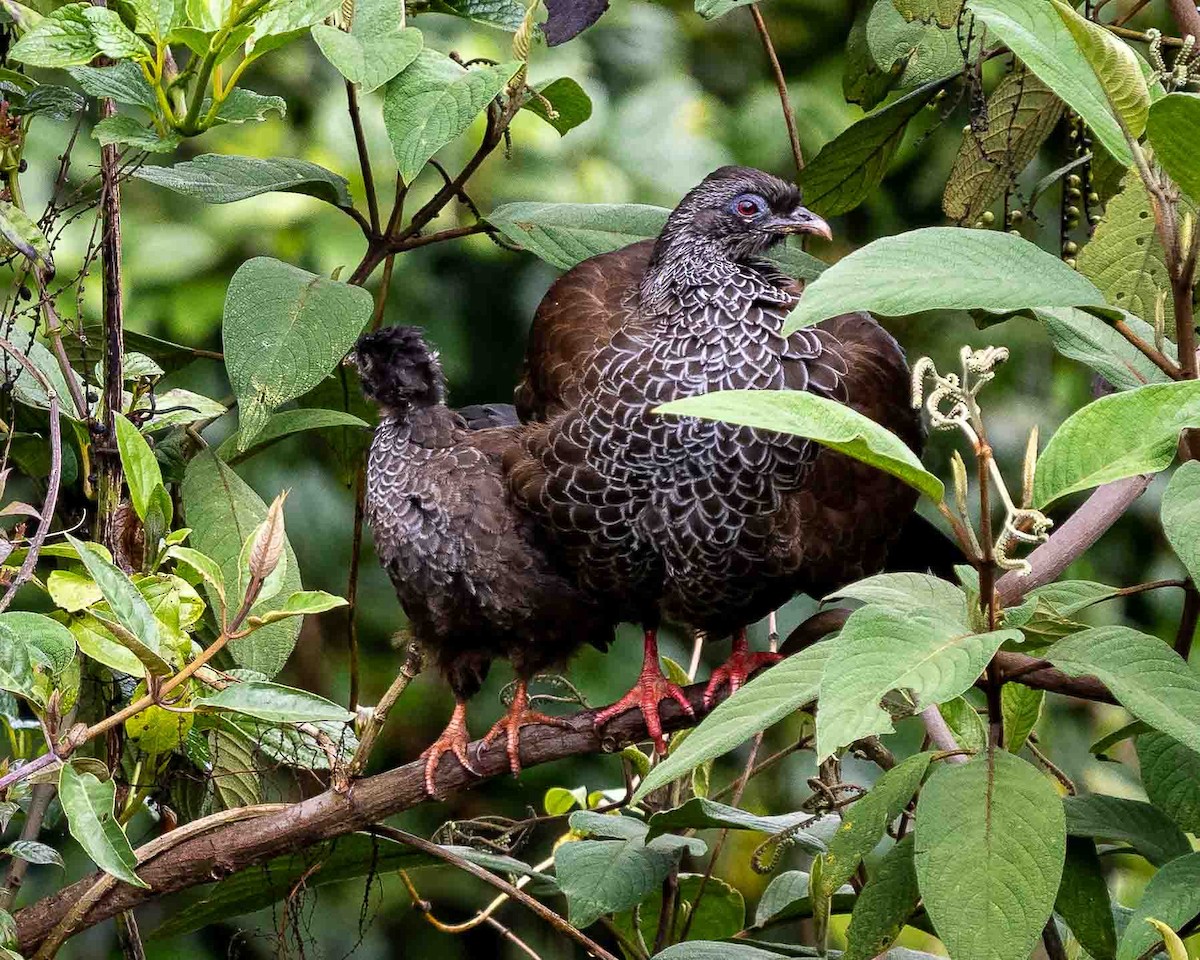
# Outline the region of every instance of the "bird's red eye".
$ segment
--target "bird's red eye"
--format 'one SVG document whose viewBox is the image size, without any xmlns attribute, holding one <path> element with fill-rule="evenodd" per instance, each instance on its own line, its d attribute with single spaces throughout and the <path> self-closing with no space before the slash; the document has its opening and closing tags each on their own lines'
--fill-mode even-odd
<svg viewBox="0 0 1200 960">
<path fill-rule="evenodd" d="M 736 205 L 736 209 L 739 214 L 745 217 L 752 217 L 756 215 L 760 212 L 759 204 L 753 200 L 748 198 L 739 200 Z"/>
</svg>

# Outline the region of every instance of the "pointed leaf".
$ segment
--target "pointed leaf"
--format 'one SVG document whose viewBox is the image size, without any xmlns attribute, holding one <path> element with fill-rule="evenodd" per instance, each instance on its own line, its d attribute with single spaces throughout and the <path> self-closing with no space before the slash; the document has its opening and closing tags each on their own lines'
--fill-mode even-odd
<svg viewBox="0 0 1200 960">
<path fill-rule="evenodd" d="M 244 681 L 230 684 L 214 695 L 199 698 L 194 702 L 197 710 L 234 712 L 269 722 L 315 722 L 324 721 L 347 722 L 353 719 L 353 715 L 329 700 L 304 690 L 261 681 Z"/>
<path fill-rule="evenodd" d="M 967 597 L 962 588 L 941 578 L 927 574 L 903 572 L 880 574 L 858 581 L 828 595 L 824 600 L 851 599 L 901 612 L 932 608 L 941 611 L 946 620 L 967 622 Z"/>
<path fill-rule="evenodd" d="M 75 643 L 71 633 L 60 623 L 38 613 L 9 611 L 0 614 L 0 688 L 44 705 L 54 685 L 55 679 L 69 667 L 74 657 Z"/>
<path fill-rule="evenodd" d="M 353 9 L 353 17 L 349 33 L 324 24 L 316 24 L 311 29 L 313 38 L 325 56 L 349 82 L 360 85 L 363 93 L 371 92 L 393 78 L 411 63 L 422 49 L 423 39 L 419 29 L 403 26 L 405 18 L 402 0 L 358 0 Z"/>
<path fill-rule="evenodd" d="M 1180 464 L 1163 495 L 1161 511 L 1163 529 L 1177 555 L 1182 561 L 1193 581 L 1200 583 L 1200 462 L 1191 461 Z"/>
<path fill-rule="evenodd" d="M 536 86 L 538 97 L 531 97 L 522 107 L 539 116 L 557 130 L 560 135 L 564 135 L 590 118 L 592 111 L 592 101 L 579 83 L 567 76 Z M 555 115 L 551 116 L 549 109 L 554 109 Z"/>
<path fill-rule="evenodd" d="M 280 411 L 273 414 L 247 450 L 239 456 L 236 437 L 230 437 L 218 448 L 217 455 L 227 462 L 234 463 L 251 455 L 272 442 L 302 431 L 335 428 L 352 428 L 371 429 L 370 425 L 358 417 L 344 411 L 303 408 Z"/>
<path fill-rule="evenodd" d="M 147 516 L 151 498 L 156 488 L 163 486 L 162 473 L 154 454 L 137 427 L 123 415 L 117 414 L 116 419 L 116 439 L 123 469 L 130 493 L 130 498 L 137 516 L 144 521 Z"/>
<path fill-rule="evenodd" d="M 1057 351 L 1064 356 L 1087 365 L 1119 390 L 1127 390 L 1149 383 L 1168 382 L 1170 378 L 1104 319 L 1077 308 L 1057 308 L 1053 309 L 1035 309 L 1029 312 L 1043 326 Z M 1153 328 L 1134 314 L 1127 313 L 1124 321 L 1148 342 L 1153 342 Z M 1094 239 L 1080 252 L 1080 261 L 1095 244 Z M 1103 286 L 1102 280 L 1083 269 L 1084 274 Z M 1109 202 L 1109 209 L 1116 203 L 1115 199 Z"/>
<path fill-rule="evenodd" d="M 1059 885 L 1065 853 L 1066 833 L 1061 801 L 1050 781 L 1028 763 L 1005 751 L 995 750 L 963 764 L 943 764 L 935 771 L 923 788 L 917 810 L 915 838 L 915 866 L 924 905 L 950 955 L 979 960 L 1027 960 L 1049 919 Z"/>
<path fill-rule="evenodd" d="M 159 166 L 142 166 L 135 171 L 134 176 L 208 203 L 228 203 L 270 192 L 290 192 L 315 197 L 340 207 L 350 207 L 352 203 L 346 179 L 314 163 L 292 158 L 262 158 L 216 154 L 207 154 L 171 167 Z"/>
<path fill-rule="evenodd" d="M 1068 832 L 1071 836 L 1128 843 L 1152 863 L 1160 866 L 1191 851 L 1191 846 L 1184 834 L 1162 811 L 1145 802 L 1109 796 L 1092 794 L 1065 798 L 1063 802 Z"/>
<path fill-rule="evenodd" d="M 817 819 L 813 815 L 805 813 L 768 817 L 755 815 L 743 810 L 703 798 L 692 798 L 680 807 L 655 813 L 648 820 L 647 842 L 673 830 L 692 829 L 727 829 L 748 830 L 774 834 Z M 789 834 L 801 849 L 816 852 L 825 852 L 826 844 L 815 836 L 799 830 Z"/>
<path fill-rule="evenodd" d="M 1094 960 L 1114 960 L 1117 944 L 1111 901 L 1104 877 L 1102 866 L 1094 841 L 1089 838 L 1069 837 L 1061 884 L 1055 903 L 1055 910 L 1067 924 L 1076 938 Z"/>
<path fill-rule="evenodd" d="M 1038 690 L 1015 683 L 1007 683 L 1001 689 L 1001 704 L 1006 748 L 1015 753 L 1019 753 L 1040 717 L 1046 691 Z"/>
<path fill-rule="evenodd" d="M 66 538 L 78 553 L 84 565 L 103 593 L 105 600 L 117 622 L 128 631 L 141 647 L 163 661 L 169 662 L 172 658 L 160 642 L 158 623 L 147 601 L 126 575 L 97 551 L 93 545 L 79 541 L 68 534 Z"/>
<path fill-rule="evenodd" d="M 92 773 L 79 773 L 69 762 L 61 767 L 59 779 L 59 797 L 72 835 L 97 866 L 126 883 L 143 888 L 149 888 L 136 874 L 137 859 L 121 826 L 114 815 L 114 803 L 116 784 L 112 780 L 101 782 Z"/>
<path fill-rule="evenodd" d="M 1165 813 L 1182 829 L 1191 833 L 1200 833 L 1200 794 L 1195 787 L 1200 781 L 1200 754 L 1166 734 L 1155 731 L 1148 731 L 1137 736 L 1136 746 L 1143 785 L 1150 800 L 1157 808 Z"/>
<path fill-rule="evenodd" d="M 1145 923 L 1146 919 L 1152 917 L 1164 923 L 1172 930 L 1178 930 L 1200 913 L 1200 853 L 1192 853 L 1166 864 L 1152 877 L 1119 942 L 1116 956 L 1118 960 L 1136 960 L 1146 954 L 1158 943 L 1162 941 L 1162 934 L 1154 927 Z"/>
<path fill-rule="evenodd" d="M 920 899 L 914 861 L 914 837 L 911 833 L 887 852 L 874 870 L 855 902 L 846 935 L 848 945 L 842 960 L 872 960 L 884 954 L 900 934 L 908 920 L 916 910 Z"/>
<path fill-rule="evenodd" d="M 1147 130 L 1148 138 L 1154 149 L 1156 159 L 1195 204 L 1200 204 L 1200 165 L 1196 164 L 1195 144 L 1200 141 L 1200 95 L 1193 93 L 1174 92 L 1155 103 L 1151 109 Z"/>
<path fill-rule="evenodd" d="M 316 614 L 347 605 L 347 601 L 343 598 L 329 594 L 323 591 L 302 591 L 289 595 L 281 607 L 251 618 L 264 624 L 269 624 L 290 617 Z"/>
</svg>

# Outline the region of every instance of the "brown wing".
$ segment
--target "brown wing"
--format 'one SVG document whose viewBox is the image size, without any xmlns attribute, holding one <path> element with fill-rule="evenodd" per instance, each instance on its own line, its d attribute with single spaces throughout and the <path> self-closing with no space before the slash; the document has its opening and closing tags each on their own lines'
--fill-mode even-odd
<svg viewBox="0 0 1200 960">
<path fill-rule="evenodd" d="M 579 384 L 589 360 L 630 317 L 629 298 L 636 289 L 649 261 L 655 241 L 645 240 L 612 252 L 591 258 L 574 267 L 553 284 L 538 306 L 529 335 L 522 380 L 516 389 L 514 399 L 518 414 L 523 422 L 544 421 L 579 404 Z"/>
</svg>

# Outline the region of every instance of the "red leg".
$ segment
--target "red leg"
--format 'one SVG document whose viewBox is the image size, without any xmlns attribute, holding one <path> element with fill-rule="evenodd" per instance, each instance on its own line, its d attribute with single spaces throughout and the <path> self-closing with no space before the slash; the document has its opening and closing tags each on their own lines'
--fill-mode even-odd
<svg viewBox="0 0 1200 960">
<path fill-rule="evenodd" d="M 616 716 L 634 707 L 639 708 L 645 720 L 649 734 L 660 754 L 665 754 L 666 748 L 658 706 L 661 700 L 668 698 L 675 700 L 688 716 L 694 716 L 694 712 L 683 690 L 664 676 L 659 662 L 656 630 L 648 629 L 644 635 L 644 660 L 641 673 L 634 687 L 620 700 L 595 715 L 595 726 L 600 726 Z"/>
<path fill-rule="evenodd" d="M 426 760 L 424 776 L 426 790 L 431 797 L 436 797 L 435 776 L 441 757 L 448 752 L 453 754 L 467 771 L 478 776 L 478 773 L 469 762 L 467 747 L 470 739 L 466 721 L 466 701 L 456 700 L 456 704 L 450 720 L 442 733 L 420 756 Z"/>
<path fill-rule="evenodd" d="M 733 647 L 729 659 L 714 671 L 707 685 L 704 696 L 705 706 L 711 707 L 717 691 L 728 682 L 731 694 L 740 688 L 754 672 L 762 667 L 779 662 L 783 658 L 779 653 L 763 652 L 754 653 L 749 650 L 745 627 L 735 632 L 733 639 Z"/>
<path fill-rule="evenodd" d="M 526 680 L 520 677 L 517 682 L 514 698 L 508 711 L 488 732 L 483 738 L 478 748 L 481 751 L 503 735 L 506 739 L 507 752 L 511 770 L 514 776 L 519 775 L 521 771 L 519 752 L 521 727 L 531 724 L 545 724 L 567 729 L 571 729 L 571 724 L 565 719 L 544 714 L 530 708 Z"/>
</svg>

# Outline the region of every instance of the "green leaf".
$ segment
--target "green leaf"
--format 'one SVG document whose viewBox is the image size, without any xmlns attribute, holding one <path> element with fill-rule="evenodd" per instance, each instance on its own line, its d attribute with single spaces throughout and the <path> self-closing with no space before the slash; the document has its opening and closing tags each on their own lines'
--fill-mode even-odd
<svg viewBox="0 0 1200 960">
<path fill-rule="evenodd" d="M 1174 460 L 1180 431 L 1200 425 L 1200 386 L 1195 381 L 1164 384 L 1151 384 L 1098 399 L 1076 411 L 1064 422 L 1050 439 L 1037 463 L 1034 485 L 1034 503 L 1040 509 L 1066 495 L 1130 476 L 1161 471 Z"/>
<path fill-rule="evenodd" d="M 70 665 L 74 657 L 75 643 L 70 631 L 56 621 L 37 613 L 8 611 L 0 614 L 0 690 L 5 690 L 44 705 L 54 686 L 54 682 Z"/>
<path fill-rule="evenodd" d="M 91 135 L 103 145 L 119 144 L 131 146 L 138 150 L 154 153 L 170 153 L 178 146 L 183 138 L 175 132 L 162 137 L 152 128 L 146 126 L 132 117 L 124 114 L 104 118 L 94 125 Z"/>
<path fill-rule="evenodd" d="M 1040 717 L 1045 697 L 1045 692 L 1015 683 L 1007 683 L 1001 689 L 1001 705 L 1006 748 L 1017 754 L 1023 748 Z"/>
<path fill-rule="evenodd" d="M 806 437 L 846 455 L 871 465 L 902 480 L 937 503 L 943 499 L 944 487 L 941 481 L 922 467 L 919 459 L 902 440 L 866 416 L 837 401 L 804 391 L 778 390 L 728 390 L 694 396 L 672 401 L 654 409 L 655 413 L 684 415 L 739 424 Z"/>
<path fill-rule="evenodd" d="M 823 147 L 820 152 L 804 169 L 805 206 L 825 216 L 842 214 L 856 207 L 874 191 L 882 181 L 902 141 L 908 124 L 933 98 L 945 83 L 945 79 L 937 79 L 877 110 L 852 125 Z M 885 9 L 887 3 L 878 5 L 878 9 Z"/>
<path fill-rule="evenodd" d="M 262 802 L 263 786 L 259 770 L 261 766 L 256 760 L 257 743 L 240 727 L 224 716 L 219 716 L 215 726 L 207 731 L 211 765 L 209 780 L 205 787 L 210 794 L 211 807 L 217 811 L 252 805 Z"/>
<path fill-rule="evenodd" d="M 140 106 L 150 110 L 157 109 L 157 102 L 153 90 L 139 67 L 131 61 L 122 61 L 106 67 L 78 66 L 67 70 L 87 95 L 97 98 L 108 98 L 120 103 Z"/>
<path fill-rule="evenodd" d="M 1200 582 L 1200 462 L 1191 461 L 1180 464 L 1162 497 L 1161 515 L 1163 528 L 1168 540 L 1186 568 L 1189 576 L 1196 582 Z"/>
<path fill-rule="evenodd" d="M 253 21 L 253 29 L 246 42 L 247 53 L 253 52 L 263 38 L 282 36 L 304 30 L 322 21 L 340 6 L 338 0 L 270 0 Z M 264 43 L 263 50 L 268 49 Z"/>
<path fill-rule="evenodd" d="M 1200 165 L 1196 161 L 1195 144 L 1200 141 L 1200 94 L 1176 92 L 1164 97 L 1153 105 L 1150 112 L 1147 133 L 1150 144 L 1154 148 L 1155 158 L 1194 203 L 1200 204 Z"/>
<path fill-rule="evenodd" d="M 9 93 L 10 115 L 27 117 L 40 116 L 53 120 L 62 121 L 74 118 L 84 109 L 86 104 L 84 98 L 68 87 L 50 84 L 39 84 L 29 93 L 23 97 Z"/>
<path fill-rule="evenodd" d="M 347 722 L 353 720 L 353 715 L 335 703 L 307 691 L 262 681 L 244 681 L 230 684 L 214 695 L 199 698 L 194 702 L 197 710 L 234 712 L 269 722 L 316 722 L 320 721 Z"/>
<path fill-rule="evenodd" d="M 1119 942 L 1116 956 L 1117 960 L 1137 960 L 1163 939 L 1157 930 L 1145 922 L 1150 917 L 1158 919 L 1174 930 L 1179 930 L 1200 912 L 1200 853 L 1192 853 L 1166 864 L 1152 877 Z"/>
<path fill-rule="evenodd" d="M 194 704 L 189 691 L 184 691 L 187 695 L 172 711 L 153 704 L 125 721 L 124 727 L 127 738 L 141 753 L 153 757 L 162 757 L 179 748 L 195 724 L 195 714 L 186 710 Z M 141 683 L 135 688 L 133 699 L 138 699 L 147 693 L 145 684 Z"/>
<path fill-rule="evenodd" d="M 977 753 L 986 749 L 988 741 L 988 732 L 987 727 L 976 709 L 964 697 L 960 696 L 940 704 L 938 709 L 958 744 L 961 748 Z"/>
<path fill-rule="evenodd" d="M 1058 259 L 1025 239 L 1002 232 L 946 227 L 930 227 L 876 240 L 839 261 L 808 286 L 802 299 L 785 324 L 784 334 L 846 312 L 864 310 L 887 316 L 898 316 L 939 309 L 963 309 L 1018 310 L 1029 307 L 1083 306 L 1106 307 L 1104 297 L 1091 283 Z"/>
<path fill-rule="evenodd" d="M 244 262 L 231 279 L 226 296 L 222 329 L 226 367 L 232 387 L 239 400 L 240 420 L 238 450 L 245 451 L 266 423 L 272 409 L 315 388 L 343 358 L 371 316 L 374 304 L 370 293 L 363 288 L 328 280 L 272 258 L 260 257 Z"/>
<path fill-rule="evenodd" d="M 1049 779 L 1015 755 L 997 749 L 963 764 L 942 764 L 923 787 L 917 810 L 915 836 L 915 866 L 923 902 L 939 936 L 951 955 L 978 960 L 1028 960 L 1051 913 L 1060 880 L 1066 845 L 1065 821 L 1059 798 Z"/>
<path fill-rule="evenodd" d="M 735 9 L 753 2 L 755 0 L 695 0 L 694 8 L 696 13 L 707 20 L 713 20 L 725 15 Z"/>
<path fill-rule="evenodd" d="M 1077 308 L 1033 309 L 1029 312 L 1043 326 L 1057 351 L 1067 357 L 1087 365 L 1120 391 L 1132 389 L 1147 383 L 1168 382 L 1169 378 L 1160 369 L 1102 318 Z M 1133 314 L 1125 314 L 1125 322 L 1140 335 L 1148 335 L 1147 342 L 1153 342 L 1153 328 Z M 1080 254 L 1080 259 L 1096 243 L 1094 238 Z"/>
<path fill-rule="evenodd" d="M 226 598 L 223 572 L 219 564 L 211 558 L 197 550 L 179 545 L 172 545 L 167 552 L 167 556 L 195 571 L 204 582 L 214 590 L 223 606 Z"/>
<path fill-rule="evenodd" d="M 137 859 L 121 826 L 114 816 L 115 781 L 100 782 L 92 773 L 78 773 L 70 762 L 61 767 L 59 779 L 59 798 L 72 835 L 98 867 L 126 883 L 143 888 L 149 888 L 136 874 Z"/>
<path fill-rule="evenodd" d="M 908 920 L 916 910 L 920 899 L 914 861 L 914 838 L 910 833 L 888 851 L 874 870 L 855 902 L 846 936 L 848 945 L 842 960 L 872 960 L 884 954 L 900 934 Z"/>
<path fill-rule="evenodd" d="M 839 599 L 850 599 L 889 608 L 900 613 L 932 608 L 939 610 L 947 620 L 967 623 L 967 597 L 962 588 L 941 578 L 928 574 L 902 572 L 879 574 L 846 586 L 825 597 L 824 601 Z"/>
<path fill-rule="evenodd" d="M 639 204 L 587 204 L 532 202 L 519 202 L 502 205 L 491 212 L 486 219 L 505 239 L 556 267 L 565 270 L 588 258 L 619 249 L 632 243 L 659 235 L 670 211 L 663 208 Z"/>
<path fill-rule="evenodd" d="M 252 622 L 268 624 L 290 617 L 316 614 L 347 605 L 347 601 L 343 598 L 329 594 L 323 591 L 301 591 L 288 596 L 282 607 L 267 612 L 261 615 L 250 618 Z"/>
<path fill-rule="evenodd" d="M 1200 781 L 1200 754 L 1165 733 L 1150 731 L 1138 735 L 1136 743 L 1142 782 L 1148 797 L 1157 808 L 1165 813 L 1183 830 L 1192 833 L 1200 833 L 1200 796 L 1195 787 Z"/>
<path fill-rule="evenodd" d="M 765 950 L 745 944 L 716 941 L 689 941 L 671 946 L 654 955 L 653 960 L 784 960 L 786 955 Z"/>
<path fill-rule="evenodd" d="M 1038 78 L 1026 69 L 1018 69 L 1004 76 L 987 100 L 987 126 L 981 135 L 967 129 L 963 132 L 961 144 L 943 193 L 943 209 L 948 216 L 966 225 L 971 224 L 1001 196 L 1015 177 L 1029 165 L 1062 116 L 1064 105 Z"/>
<path fill-rule="evenodd" d="M 841 825 L 830 841 L 828 852 L 823 855 L 818 888 L 821 895 L 829 897 L 854 876 L 861 862 L 881 841 L 889 824 L 901 814 L 917 791 L 933 757 L 933 753 L 923 752 L 908 758 L 881 776 L 866 795 L 857 800 L 847 811 L 843 811 Z"/>
<path fill-rule="evenodd" d="M 821 674 L 836 641 L 826 641 L 807 648 L 789 657 L 754 679 L 716 707 L 689 735 L 678 748 L 652 769 L 639 786 L 631 801 L 636 804 L 649 793 L 688 773 L 695 767 L 728 751 L 816 699 Z"/>
<path fill-rule="evenodd" d="M 2 849 L 0 853 L 38 865 L 54 865 L 60 867 L 66 867 L 62 857 L 54 848 L 46 844 L 31 840 L 23 840 L 19 839 L 10 843 Z"/>
<path fill-rule="evenodd" d="M 1042 0 L 969 0 L 968 8 L 987 25 L 989 32 L 1010 48 L 1042 81 L 1083 118 L 1109 153 L 1124 167 L 1132 166 L 1132 156 L 1118 122 L 1110 108 L 1104 87 L 1053 5 Z"/>
<path fill-rule="evenodd" d="M 1170 295 L 1171 283 L 1164 250 L 1157 236 L 1150 198 L 1140 177 L 1134 170 L 1123 178 L 1121 192 L 1109 200 L 1091 241 L 1084 245 L 1077 258 L 1079 272 L 1093 282 L 1105 295 L 1109 302 L 1132 313 L 1148 323 L 1154 322 L 1159 300 L 1165 293 L 1164 316 L 1167 330 L 1174 330 L 1174 304 Z M 1154 343 L 1153 329 L 1136 331 L 1149 343 Z"/>
<path fill-rule="evenodd" d="M 1194 749 L 1200 750 L 1200 675 L 1169 646 L 1158 639 L 1124 626 L 1108 626 L 1089 629 L 1060 640 L 1043 655 L 1070 676 L 1094 675 L 1108 686 L 1118 701 L 1136 717 Z"/>
<path fill-rule="evenodd" d="M 245 539 L 266 518 L 267 507 L 254 491 L 210 451 L 204 451 L 189 462 L 182 487 L 182 495 L 187 522 L 193 529 L 191 540 L 196 549 L 218 562 L 226 584 L 238 582 L 240 553 Z M 248 637 L 230 642 L 229 651 L 240 666 L 273 676 L 282 669 L 293 649 L 301 624 L 296 618 L 257 629 Z M 288 595 L 302 590 L 297 561 L 289 543 L 284 550 L 287 560 L 286 575 L 281 585 L 281 592 Z M 216 589 L 208 586 L 210 601 L 217 603 Z M 250 612 L 256 615 L 267 608 L 260 602 Z"/>
<path fill-rule="evenodd" d="M 354 7 L 350 32 L 318 23 L 311 28 L 313 38 L 327 59 L 348 81 L 360 85 L 365 94 L 388 82 L 411 63 L 422 49 L 423 39 L 419 29 L 403 26 L 405 19 L 403 0 L 359 0 Z"/>
<path fill-rule="evenodd" d="M 735 888 L 715 877 L 710 877 L 704 886 L 698 909 L 694 906 L 704 878 L 697 874 L 679 874 L 676 895 L 679 913 L 676 923 L 676 936 L 682 931 L 684 924 L 691 916 L 687 940 L 710 940 L 733 936 L 742 930 L 745 923 L 745 903 L 741 893 Z M 639 906 L 638 915 L 641 936 L 648 943 L 654 942 L 662 906 L 662 890 L 651 893 Z M 613 920 L 618 930 L 636 943 L 632 910 L 618 914 Z"/>
<path fill-rule="evenodd" d="M 1055 9 L 1075 41 L 1080 51 L 1090 64 L 1106 96 L 1110 106 L 1124 127 L 1136 141 L 1145 130 L 1150 106 L 1150 94 L 1137 57 L 1130 46 L 1099 24 L 1082 17 L 1070 6 L 1060 0 L 1051 0 Z"/>
<path fill-rule="evenodd" d="M 522 25 L 527 8 L 518 0 L 431 0 L 431 10 L 448 14 L 510 32 L 514 32 Z"/>
<path fill-rule="evenodd" d="M 150 52 L 143 40 L 127 28 L 116 11 L 103 7 L 81 4 L 80 12 L 89 25 L 96 48 L 102 54 L 115 60 L 131 59 L 140 60 L 152 58 Z M 64 67 L 69 64 L 57 64 Z"/>
<path fill-rule="evenodd" d="M 183 389 L 175 388 L 157 394 L 156 409 L 164 412 L 157 412 L 144 424 L 143 429 L 147 432 L 152 432 L 193 423 L 200 420 L 216 419 L 228 411 L 223 404 L 202 395 Z M 149 409 L 144 400 L 136 409 Z"/>
<path fill-rule="evenodd" d="M 411 182 L 435 153 L 467 130 L 471 123 L 502 90 L 519 65 L 514 63 L 465 69 L 445 55 L 425 48 L 387 87 L 384 103 L 384 119 L 401 175 L 407 182 Z"/>
<path fill-rule="evenodd" d="M 1117 941 L 1113 918 L 1112 905 L 1095 843 L 1089 838 L 1069 837 L 1061 883 L 1055 904 L 1055 910 L 1067 924 L 1076 938 L 1094 960 L 1115 960 Z"/>
<path fill-rule="evenodd" d="M 563 135 L 588 120 L 592 113 L 592 102 L 579 83 L 567 76 L 539 85 L 535 89 L 540 96 L 531 97 L 522 107 L 539 116 Z M 552 117 L 546 104 L 554 110 L 556 115 Z"/>
<path fill-rule="evenodd" d="M 226 462 L 235 463 L 251 455 L 272 442 L 302 431 L 343 427 L 371 429 L 370 425 L 358 417 L 344 411 L 302 408 L 277 412 L 271 416 L 245 453 L 238 455 L 236 437 L 231 436 L 218 448 L 217 455 Z"/>
<path fill-rule="evenodd" d="M 164 41 L 174 28 L 183 25 L 185 14 L 184 3 L 179 0 L 128 0 L 135 14 L 135 31 L 152 37 L 157 41 Z"/>
<path fill-rule="evenodd" d="M 711 800 L 693 797 L 681 806 L 653 814 L 648 821 L 647 842 L 673 830 L 692 829 L 731 829 L 756 831 L 773 835 L 815 819 L 811 814 L 803 813 L 769 817 L 752 814 L 747 811 Z M 813 852 L 825 852 L 826 844 L 817 837 L 800 830 L 789 834 L 800 848 Z"/>
<path fill-rule="evenodd" d="M 138 656 L 122 643 L 95 617 L 85 616 L 72 621 L 69 628 L 80 650 L 88 657 L 114 670 L 140 678 L 145 676 L 146 670 Z M 164 667 L 170 667 L 163 661 Z"/>
<path fill-rule="evenodd" d="M 828 662 L 820 682 L 816 753 L 822 759 L 861 737 L 892 732 L 892 718 L 879 704 L 891 691 L 899 691 L 903 705 L 912 713 L 960 695 L 972 686 L 1003 641 L 1019 640 L 1019 631 L 1008 629 L 975 635 L 961 624 L 946 620 L 937 609 L 915 610 L 905 614 L 871 605 L 856 611 L 847 621 L 838 640 L 837 656 Z"/>
<path fill-rule="evenodd" d="M 228 203 L 271 192 L 292 192 L 314 197 L 340 207 L 351 207 L 352 203 L 346 179 L 314 163 L 292 158 L 262 158 L 217 154 L 207 154 L 171 167 L 159 166 L 143 166 L 134 171 L 134 176 L 190 197 L 210 203 Z"/>
<path fill-rule="evenodd" d="M 923 22 L 936 22 L 943 27 L 951 27 L 957 23 L 964 0 L 892 0 L 894 7 L 908 20 L 919 20 Z"/>
<path fill-rule="evenodd" d="M 761 896 L 756 911 L 754 927 L 759 928 L 796 919 L 811 918 L 813 914 L 810 892 L 811 880 L 809 873 L 797 870 L 790 870 L 781 873 L 774 877 Z M 834 909 L 839 913 L 837 901 L 845 894 L 839 894 L 835 898 Z"/>
<path fill-rule="evenodd" d="M 263 95 L 245 88 L 238 87 L 230 91 L 220 105 L 214 117 L 214 124 L 236 124 L 265 121 L 271 112 L 276 112 L 281 119 L 286 116 L 286 102 L 281 97 Z M 202 110 L 206 115 L 211 106 L 211 100 L 207 99 L 202 103 Z"/>
<path fill-rule="evenodd" d="M 136 426 L 123 415 L 117 414 L 116 419 L 116 438 L 121 461 L 133 506 L 138 517 L 145 521 L 154 489 L 163 486 L 162 474 L 154 454 L 149 445 Z M 167 523 L 172 518 L 168 514 Z"/>
<path fill-rule="evenodd" d="M 7 255 L 6 248 L 15 249 L 31 261 L 40 261 L 48 266 L 52 264 L 49 243 L 39 227 L 29 217 L 22 209 L 6 201 L 0 201 L 0 251 Z"/>
<path fill-rule="evenodd" d="M 1148 803 L 1122 798 L 1095 794 L 1063 798 L 1068 833 L 1072 836 L 1127 843 L 1158 867 L 1191 851 L 1191 844 L 1179 828 L 1160 810 Z"/>
<path fill-rule="evenodd" d="M 943 81 L 962 73 L 965 64 L 958 31 L 909 21 L 890 3 L 882 2 L 874 5 L 866 22 L 866 44 L 871 58 L 879 69 L 894 78 L 894 87 L 904 90 L 934 81 Z M 978 52 L 979 38 L 972 35 L 967 61 L 973 60 Z"/>
<path fill-rule="evenodd" d="M 1077 580 L 1069 580 L 1056 582 L 1032 591 L 1029 596 L 1036 597 L 1062 616 L 1070 616 L 1099 602 L 1121 595 L 1121 589 L 1093 581 Z"/>
<path fill-rule="evenodd" d="M 71 394 L 61 369 L 52 353 L 41 343 L 35 340 L 28 344 L 26 355 L 30 361 L 49 383 L 60 402 L 60 414 L 72 419 L 70 404 L 61 405 Z M 44 410 L 48 409 L 49 401 L 45 390 L 25 369 L 21 367 L 14 384 L 14 393 L 19 401 L 29 406 Z M 71 375 L 79 387 L 84 390 L 83 382 L 72 369 Z"/>
<path fill-rule="evenodd" d="M 89 21 L 85 15 L 86 4 L 72 3 L 55 10 L 30 26 L 9 52 L 13 60 L 33 66 L 50 67 L 66 67 L 85 64 L 97 56 L 99 52 Z"/>
<path fill-rule="evenodd" d="M 151 672 L 161 673 L 163 664 L 172 662 L 173 656 L 161 645 L 158 623 L 146 599 L 123 572 L 99 553 L 92 544 L 82 542 L 67 534 L 66 539 L 77 551 L 85 567 L 100 588 L 107 604 L 117 622 L 137 641 L 141 654 L 139 658 Z"/>
<path fill-rule="evenodd" d="M 60 569 L 51 571 L 46 582 L 47 590 L 55 605 L 68 612 L 78 612 L 102 601 L 103 595 L 99 587 L 91 577 L 71 570 Z"/>
</svg>

